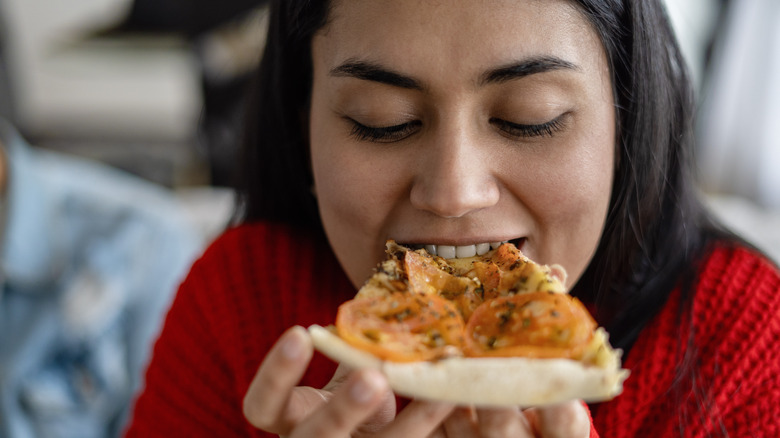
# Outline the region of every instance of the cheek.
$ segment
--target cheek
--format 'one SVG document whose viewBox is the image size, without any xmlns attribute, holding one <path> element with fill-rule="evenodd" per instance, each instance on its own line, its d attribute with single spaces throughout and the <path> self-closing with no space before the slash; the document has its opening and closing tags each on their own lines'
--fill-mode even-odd
<svg viewBox="0 0 780 438">
<path fill-rule="evenodd" d="M 395 185 L 389 180 L 385 160 L 373 156 L 364 145 L 357 145 L 335 127 L 338 123 L 331 120 L 323 124 L 313 115 L 311 125 L 311 152 L 316 194 L 323 226 L 333 249 L 343 268 L 356 287 L 364 281 L 381 257 L 386 233 L 386 223 L 397 200 L 394 196 Z"/>
<path fill-rule="evenodd" d="M 549 197 L 551 206 L 557 205 L 561 212 L 561 219 L 565 221 L 578 221 L 590 217 L 595 218 L 603 216 L 611 193 L 612 177 L 612 158 L 602 153 L 599 157 L 590 157 L 573 160 L 568 163 L 561 163 L 556 178 L 551 181 Z"/>
<path fill-rule="evenodd" d="M 579 134 L 572 137 L 572 142 L 556 163 L 558 179 L 552 188 L 554 192 L 553 200 L 560 205 L 563 211 L 562 220 L 572 224 L 572 229 L 588 232 L 591 238 L 584 237 L 580 239 L 597 242 L 605 220 L 612 189 L 614 169 L 615 134 L 614 115 L 611 103 L 602 99 L 600 104 L 591 106 L 589 113 L 579 125 Z"/>
<path fill-rule="evenodd" d="M 381 172 L 369 163 L 362 162 L 355 152 L 348 150 L 349 147 L 321 136 L 318 141 L 312 141 L 312 162 L 316 193 L 323 220 L 332 227 L 338 226 L 358 232 L 377 225 L 377 220 L 382 215 L 387 196 L 383 189 Z"/>
<path fill-rule="evenodd" d="M 559 263 L 564 259 L 576 254 L 578 259 L 589 258 L 597 245 L 605 221 L 611 189 L 611 179 L 603 168 L 593 168 L 594 172 L 581 168 L 576 171 L 571 171 L 564 173 L 556 172 L 556 177 L 546 179 L 547 184 L 538 188 L 533 200 L 528 202 L 528 206 L 535 218 L 541 238 L 539 242 L 545 250 L 545 258 L 549 262 Z M 581 261 L 578 265 L 585 264 Z"/>
<path fill-rule="evenodd" d="M 563 211 L 561 228 L 565 237 L 560 249 L 573 267 L 571 281 L 578 279 L 592 259 L 602 235 L 610 200 L 611 194 L 613 172 L 611 146 L 592 160 L 583 160 L 576 172 L 577 177 L 571 180 L 577 185 L 566 187 L 568 201 L 562 201 Z"/>
<path fill-rule="evenodd" d="M 601 238 L 611 195 L 613 175 L 613 135 L 605 131 L 599 136 L 589 137 L 581 135 L 579 143 L 568 145 L 556 159 L 547 161 L 531 173 L 528 178 L 523 178 L 525 186 L 517 190 L 523 190 L 525 204 L 533 216 L 536 226 L 535 241 L 529 243 L 542 263 L 559 263 L 565 267 L 569 275 L 569 287 L 577 280 L 589 263 Z"/>
</svg>

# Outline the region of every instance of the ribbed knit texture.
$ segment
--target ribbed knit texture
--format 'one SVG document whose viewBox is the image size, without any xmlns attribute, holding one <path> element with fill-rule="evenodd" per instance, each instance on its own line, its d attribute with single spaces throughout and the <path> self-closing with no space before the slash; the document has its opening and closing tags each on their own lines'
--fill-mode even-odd
<svg viewBox="0 0 780 438">
<path fill-rule="evenodd" d="M 324 240 L 282 225 L 254 224 L 230 230 L 212 244 L 184 282 L 168 316 L 146 377 L 146 389 L 137 402 L 128 437 L 201 437 L 266 436 L 252 428 L 242 417 L 243 396 L 266 352 L 285 329 L 293 325 L 332 324 L 338 305 L 353 296 L 355 292 Z M 777 352 L 780 345 L 780 280 L 775 269 L 762 258 L 744 249 L 716 249 L 704 266 L 693 304 L 693 321 L 681 310 L 677 292 L 636 342 L 624 365 L 632 370 L 623 394 L 613 401 L 595 406 L 593 422 L 602 437 L 727 436 L 780 436 L 776 414 L 780 409 L 780 363 Z M 328 381 L 336 366 L 317 354 L 302 384 L 320 387 Z M 691 344 L 696 347 L 696 358 L 677 386 L 673 387 L 680 357 Z"/>
<path fill-rule="evenodd" d="M 681 310 L 679 290 L 673 293 L 666 305 L 639 337 L 623 365 L 633 372 L 625 384 L 623 394 L 610 402 L 597 406 L 593 415 L 596 428 L 603 437 L 780 437 L 780 296 L 780 281 L 776 268 L 760 256 L 744 248 L 721 248 L 714 250 L 702 267 L 691 310 Z"/>
</svg>

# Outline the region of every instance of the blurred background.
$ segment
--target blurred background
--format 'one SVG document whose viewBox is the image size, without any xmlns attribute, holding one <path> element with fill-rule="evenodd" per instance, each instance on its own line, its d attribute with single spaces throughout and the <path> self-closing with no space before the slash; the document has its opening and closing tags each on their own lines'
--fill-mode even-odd
<svg viewBox="0 0 780 438">
<path fill-rule="evenodd" d="M 0 0 L 0 115 L 14 125 L 31 145 L 101 161 L 175 191 L 200 230 L 210 237 L 222 229 L 230 213 L 232 199 L 226 187 L 232 183 L 230 170 L 235 154 L 242 101 L 248 76 L 256 65 L 264 40 L 265 0 L 234 0 L 215 2 L 204 0 Z"/>
<path fill-rule="evenodd" d="M 666 0 L 669 13 L 691 70 L 698 94 L 697 143 L 696 157 L 700 185 L 711 208 L 724 222 L 767 253 L 776 261 L 780 261 L 780 126 L 780 22 L 780 3 L 776 0 Z"/>
<path fill-rule="evenodd" d="M 152 347 L 179 284 L 208 243 L 226 227 L 233 209 L 231 185 L 245 90 L 264 43 L 265 12 L 262 0 L 0 0 L 0 437 L 102 438 L 120 436 L 136 393 L 143 386 L 143 375 Z"/>
<path fill-rule="evenodd" d="M 14 123 L 32 144 L 99 160 L 170 188 L 183 198 L 201 228 L 210 233 L 223 224 L 230 208 L 229 195 L 223 188 L 231 183 L 229 169 L 236 151 L 237 125 L 248 74 L 254 68 L 263 43 L 264 0 L 234 0 L 226 2 L 159 0 L 0 0 L 0 114 Z M 780 135 L 775 127 L 780 118 L 780 2 L 775 0 L 666 0 L 696 84 L 700 103 L 698 158 L 701 184 L 719 215 L 779 260 L 780 250 L 780 178 Z"/>
</svg>

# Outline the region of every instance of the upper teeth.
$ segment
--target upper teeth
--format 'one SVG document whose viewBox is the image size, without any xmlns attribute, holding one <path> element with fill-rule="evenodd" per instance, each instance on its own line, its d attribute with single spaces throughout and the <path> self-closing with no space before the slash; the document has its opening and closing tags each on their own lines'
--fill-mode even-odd
<svg viewBox="0 0 780 438">
<path fill-rule="evenodd" d="M 425 245 L 424 247 L 430 254 L 439 256 L 446 259 L 474 257 L 476 255 L 482 255 L 488 252 L 491 248 L 494 249 L 498 248 L 503 242 L 492 242 L 490 243 L 482 243 L 471 245 L 460 246 L 442 245 Z"/>
</svg>

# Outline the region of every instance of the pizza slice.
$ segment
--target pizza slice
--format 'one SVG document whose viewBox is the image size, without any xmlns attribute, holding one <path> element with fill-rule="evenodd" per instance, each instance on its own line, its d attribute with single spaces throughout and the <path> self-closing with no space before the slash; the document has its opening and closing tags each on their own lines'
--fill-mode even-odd
<svg viewBox="0 0 780 438">
<path fill-rule="evenodd" d="M 606 332 L 598 326 L 582 303 L 567 293 L 564 286 L 566 274 L 562 267 L 541 265 L 530 260 L 509 242 L 481 256 L 448 260 L 428 254 L 424 249 L 413 250 L 388 240 L 387 256 L 353 299 L 340 306 L 335 325 L 327 328 L 312 325 L 309 330 L 316 348 L 332 359 L 354 368 L 371 367 L 382 371 L 395 391 L 404 396 L 483 406 L 536 406 L 576 399 L 599 401 L 610 399 L 620 393 L 629 371 L 620 368 L 620 351 L 610 347 Z"/>
</svg>

